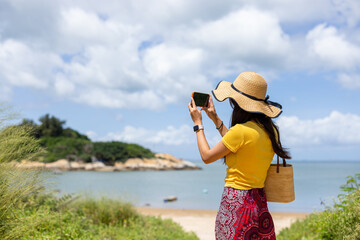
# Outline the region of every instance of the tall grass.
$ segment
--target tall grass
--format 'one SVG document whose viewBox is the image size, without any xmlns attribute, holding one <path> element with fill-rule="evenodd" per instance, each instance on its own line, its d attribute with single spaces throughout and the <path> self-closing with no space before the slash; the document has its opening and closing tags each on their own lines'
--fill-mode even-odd
<svg viewBox="0 0 360 240">
<path fill-rule="evenodd" d="M 23 212 L 23 217 L 18 221 L 17 226 L 21 226 L 21 239 L 59 239 L 63 240 L 72 239 L 117 239 L 136 240 L 140 239 L 149 240 L 173 239 L 192 240 L 198 239 L 195 234 L 184 232 L 180 226 L 170 220 L 163 220 L 158 217 L 153 217 L 143 216 L 136 212 L 130 204 L 124 203 L 114 200 L 104 198 L 100 200 L 88 199 L 75 199 L 69 195 L 59 199 L 50 194 L 42 194 L 28 200 L 32 203 L 24 207 Z M 18 230 L 15 225 L 14 230 Z M 22 231 L 22 229 L 27 229 L 27 231 Z"/>
<path fill-rule="evenodd" d="M 11 120 L 13 115 L 2 109 L 0 104 L 0 240 L 15 239 L 57 239 L 61 240 L 72 239 L 119 239 L 136 240 L 140 239 L 149 240 L 181 239 L 188 240 L 198 239 L 195 234 L 184 232 L 179 225 L 169 220 L 163 220 L 159 218 L 143 216 L 137 213 L 130 204 L 108 199 L 95 200 L 78 198 L 70 195 L 66 195 L 60 198 L 44 189 L 44 175 L 37 171 L 17 168 L 15 163 L 25 159 L 32 159 L 38 156 L 43 151 L 37 140 L 30 136 L 31 130 L 25 126 L 10 126 L 6 123 Z"/>
<path fill-rule="evenodd" d="M 356 174 L 355 176 L 349 176 L 346 184 L 341 187 L 344 193 L 338 196 L 338 199 L 333 206 L 327 208 L 325 211 L 311 214 L 303 220 L 296 222 L 290 226 L 290 228 L 285 229 L 279 234 L 278 239 L 291 240 L 348 240 L 360 240 L 360 174 Z"/>
<path fill-rule="evenodd" d="M 23 206 L 24 200 L 28 198 L 32 195 L 40 191 L 41 179 L 37 171 L 31 170 L 20 170 L 12 163 L 25 159 L 31 159 L 38 155 L 42 150 L 37 140 L 30 136 L 29 131 L 31 130 L 26 127 L 8 126 L 7 123 L 12 120 L 15 115 L 10 112 L 8 108 L 4 108 L 0 110 L 1 117 L 0 115 L 0 235 L 1 239 L 11 239 L 18 238 L 27 229 L 22 229 L 15 224 L 21 217 L 16 210 Z M 18 228 L 15 232 L 14 228 Z"/>
</svg>

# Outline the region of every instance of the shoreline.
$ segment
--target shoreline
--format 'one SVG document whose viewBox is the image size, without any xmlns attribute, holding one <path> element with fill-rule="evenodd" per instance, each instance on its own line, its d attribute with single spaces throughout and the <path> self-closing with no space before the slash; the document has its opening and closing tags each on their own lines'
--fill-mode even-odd
<svg viewBox="0 0 360 240">
<path fill-rule="evenodd" d="M 117 161 L 113 164 L 107 165 L 103 162 L 97 160 L 93 162 L 75 161 L 71 161 L 67 159 L 60 159 L 56 161 L 48 163 L 39 161 L 34 161 L 22 160 L 20 163 L 16 162 L 12 163 L 20 168 L 31 169 L 40 169 L 59 172 L 66 171 L 98 171 L 103 172 L 126 171 L 156 171 L 179 170 L 201 170 L 202 168 L 198 166 L 194 163 L 189 161 L 184 160 L 180 158 L 176 158 L 172 155 L 167 153 L 158 153 L 152 158 L 128 158 L 125 162 Z"/>
<path fill-rule="evenodd" d="M 215 221 L 217 210 L 188 209 L 157 208 L 147 207 L 134 207 L 140 214 L 151 216 L 159 216 L 164 219 L 170 219 L 177 223 L 181 225 L 184 230 L 188 232 L 194 232 L 198 236 L 200 240 L 210 240 L 215 239 L 214 233 L 215 225 Z M 283 229 L 290 226 L 294 222 L 299 219 L 302 219 L 311 213 L 287 212 L 271 212 L 275 226 L 276 234 L 277 234 Z"/>
</svg>

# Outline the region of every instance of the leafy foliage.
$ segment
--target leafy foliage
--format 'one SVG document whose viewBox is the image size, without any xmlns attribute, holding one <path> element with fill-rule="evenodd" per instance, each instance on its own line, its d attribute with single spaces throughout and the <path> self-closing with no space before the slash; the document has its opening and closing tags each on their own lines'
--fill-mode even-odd
<svg viewBox="0 0 360 240">
<path fill-rule="evenodd" d="M 47 162 L 52 162 L 58 160 L 62 158 L 66 158 L 70 160 L 79 160 L 90 161 L 92 153 L 92 148 L 93 146 L 90 140 L 88 140 L 81 138 L 57 137 L 43 137 L 39 139 L 41 143 L 47 149 L 47 153 L 45 154 L 44 161 Z"/>
<path fill-rule="evenodd" d="M 54 137 L 61 136 L 63 132 L 63 126 L 65 123 L 65 121 L 62 121 L 54 116 L 50 117 L 49 114 L 46 114 L 39 119 L 41 123 L 41 124 L 39 127 L 40 132 L 41 136 L 49 136 Z"/>
<path fill-rule="evenodd" d="M 110 163 L 117 161 L 124 161 L 128 159 L 129 158 L 149 158 L 154 157 L 154 155 L 151 151 L 140 146 L 136 144 L 129 144 L 121 142 L 111 141 L 113 142 L 94 142 L 94 147 L 93 152 L 96 157 L 97 158 Z"/>
<path fill-rule="evenodd" d="M 349 176 L 346 184 L 340 188 L 346 193 L 338 195 L 338 202 L 331 207 L 328 207 L 325 211 L 311 214 L 302 221 L 298 221 L 291 225 L 291 227 L 283 230 L 278 237 L 278 239 L 295 240 L 306 240 L 315 239 L 334 240 L 341 239 L 356 240 L 360 239 L 360 175 L 359 173 L 354 176 Z"/>
<path fill-rule="evenodd" d="M 89 162 L 92 156 L 94 156 L 98 159 L 108 164 L 112 164 L 116 161 L 124 161 L 130 158 L 150 158 L 155 156 L 151 151 L 136 144 L 130 144 L 116 141 L 108 142 L 91 142 L 89 138 L 85 135 L 81 134 L 75 130 L 70 128 L 64 128 L 65 121 L 63 121 L 53 116 L 46 114 L 40 118 L 41 125 L 37 125 L 34 121 L 25 118 L 19 126 L 27 128 L 33 137 L 39 138 L 41 145 L 47 149 L 47 151 L 44 155 L 43 161 L 48 162 L 52 162 L 64 158 L 73 161 L 84 161 Z"/>
</svg>

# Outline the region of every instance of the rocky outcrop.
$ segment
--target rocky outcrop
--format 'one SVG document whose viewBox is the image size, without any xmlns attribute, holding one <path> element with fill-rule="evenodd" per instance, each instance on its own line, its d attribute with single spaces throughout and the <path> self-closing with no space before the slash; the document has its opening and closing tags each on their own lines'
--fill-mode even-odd
<svg viewBox="0 0 360 240">
<path fill-rule="evenodd" d="M 71 165 L 69 161 L 65 159 L 61 159 L 57 161 L 56 162 L 48 163 L 45 164 L 45 168 L 51 170 L 61 170 L 66 171 L 71 169 Z"/>
<path fill-rule="evenodd" d="M 143 159 L 139 158 L 132 158 L 123 163 L 121 162 L 117 162 L 112 166 L 108 166 L 101 162 L 88 163 L 80 162 L 71 162 L 65 159 L 61 159 L 55 162 L 49 163 L 44 163 L 29 161 L 23 161 L 17 166 L 24 168 L 32 168 L 45 169 L 55 171 L 101 171 L 105 172 L 120 171 L 128 171 L 161 170 L 177 170 L 198 169 L 202 169 L 194 164 L 194 163 L 180 159 L 178 159 L 173 156 L 169 154 L 162 153 L 160 154 L 156 154 L 154 158 L 147 158 Z"/>
</svg>

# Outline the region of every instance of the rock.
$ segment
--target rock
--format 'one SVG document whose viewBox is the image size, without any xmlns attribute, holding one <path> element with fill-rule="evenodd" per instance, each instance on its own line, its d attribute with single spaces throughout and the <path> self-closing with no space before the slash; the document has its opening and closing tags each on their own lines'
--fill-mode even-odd
<svg viewBox="0 0 360 240">
<path fill-rule="evenodd" d="M 92 163 L 95 169 L 98 169 L 106 167 L 104 166 L 106 165 L 102 162 L 96 162 Z"/>
<path fill-rule="evenodd" d="M 45 165 L 46 169 L 55 170 L 70 170 L 70 164 L 68 160 L 64 159 L 60 159 L 60 160 L 50 163 L 46 163 Z"/>
<path fill-rule="evenodd" d="M 85 165 L 85 169 L 86 171 L 90 171 L 94 170 L 93 164 L 91 163 L 86 163 Z"/>
<path fill-rule="evenodd" d="M 124 165 L 126 169 L 133 170 L 138 170 L 143 167 L 143 160 L 139 158 L 131 158 L 126 161 Z"/>
<path fill-rule="evenodd" d="M 125 165 L 123 162 L 115 162 L 114 167 L 114 171 L 125 171 L 126 170 Z"/>
<path fill-rule="evenodd" d="M 185 168 L 194 169 L 202 169 L 193 163 L 192 162 L 183 160 L 183 164 L 185 165 Z"/>
<path fill-rule="evenodd" d="M 101 162 L 96 162 L 92 163 L 89 163 L 85 164 L 85 170 L 89 171 L 94 170 L 98 170 L 105 167 L 105 164 Z"/>
<path fill-rule="evenodd" d="M 111 166 L 105 166 L 101 168 L 96 168 L 95 171 L 104 172 L 111 172 L 115 171 L 115 167 Z"/>
<path fill-rule="evenodd" d="M 164 159 L 168 160 L 172 162 L 178 163 L 182 161 L 181 159 L 178 159 L 173 156 L 173 155 L 166 153 L 157 153 L 156 155 L 155 153 L 155 158 L 160 159 Z"/>
<path fill-rule="evenodd" d="M 85 170 L 85 163 L 81 162 L 70 162 L 70 166 L 71 170 L 76 170 L 74 171 L 81 170 Z"/>
<path fill-rule="evenodd" d="M 22 163 L 15 163 L 15 165 L 21 168 L 22 168 L 31 169 L 29 168 L 37 169 L 41 169 L 45 168 L 45 163 L 40 162 L 28 161 L 24 160 L 22 161 L 20 162 Z"/>
<path fill-rule="evenodd" d="M 188 161 L 180 160 L 182 159 L 177 159 L 173 156 L 169 154 L 156 154 L 154 158 L 147 159 L 133 158 L 127 160 L 123 165 L 118 164 L 121 171 L 124 167 L 127 170 L 171 170 L 192 169 L 200 169 L 199 167 L 192 163 Z"/>
<path fill-rule="evenodd" d="M 120 168 L 124 167 L 124 163 L 122 162 L 115 162 L 114 167 L 119 167 Z"/>
<path fill-rule="evenodd" d="M 24 168 L 40 168 L 52 170 L 52 171 L 57 170 L 65 171 L 72 170 L 76 171 L 80 170 L 91 171 L 102 171 L 106 172 L 117 171 L 125 171 L 148 170 L 172 170 L 195 169 L 202 169 L 194 164 L 194 163 L 180 159 L 175 158 L 173 155 L 165 153 L 157 153 L 154 158 L 134 158 L 128 159 L 125 163 L 119 162 L 115 162 L 114 166 L 106 166 L 103 162 L 97 161 L 90 163 L 86 163 L 79 161 L 69 161 L 65 159 L 61 159 L 55 162 L 51 163 L 45 163 L 29 161 L 25 161 L 25 160 L 20 163 L 14 163 L 18 166 Z"/>
</svg>

